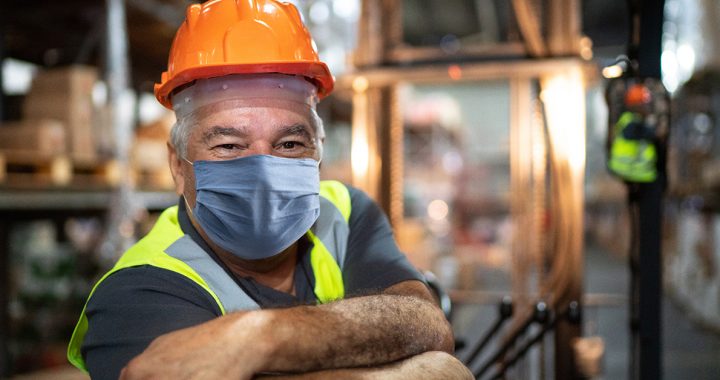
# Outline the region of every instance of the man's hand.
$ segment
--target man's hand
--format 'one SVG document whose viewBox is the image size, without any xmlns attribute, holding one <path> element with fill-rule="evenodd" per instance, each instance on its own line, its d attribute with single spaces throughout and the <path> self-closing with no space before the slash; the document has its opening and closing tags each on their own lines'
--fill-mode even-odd
<svg viewBox="0 0 720 380">
<path fill-rule="evenodd" d="M 439 308 L 435 305 L 425 285 L 417 281 L 407 281 L 388 288 L 384 294 L 347 299 L 318 306 L 302 306 L 284 309 L 271 309 L 233 313 L 204 324 L 166 334 L 157 339 L 140 355 L 131 361 L 121 374 L 121 379 L 127 380 L 148 378 L 189 379 L 223 378 L 248 379 L 260 372 L 307 372 L 331 369 L 378 366 L 398 361 L 429 351 L 452 352 L 454 344 L 450 327 Z"/>
</svg>

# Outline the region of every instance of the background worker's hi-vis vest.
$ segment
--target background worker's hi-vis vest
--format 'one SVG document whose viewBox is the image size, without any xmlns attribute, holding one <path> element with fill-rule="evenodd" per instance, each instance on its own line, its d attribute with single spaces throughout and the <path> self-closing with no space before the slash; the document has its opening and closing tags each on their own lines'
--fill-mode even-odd
<svg viewBox="0 0 720 380">
<path fill-rule="evenodd" d="M 657 177 L 657 152 L 654 143 L 650 140 L 646 138 L 627 138 L 624 133 L 629 126 L 634 123 L 643 123 L 639 116 L 631 112 L 624 112 L 619 119 L 615 126 L 614 135 L 610 148 L 610 152 L 608 162 L 608 167 L 611 172 L 621 178 L 630 182 L 647 183 L 655 181 Z"/>
<path fill-rule="evenodd" d="M 173 205 L 162 213 L 152 230 L 145 237 L 123 254 L 114 267 L 100 279 L 91 292 L 89 299 L 102 281 L 112 274 L 122 269 L 138 266 L 149 265 L 172 271 L 185 276 L 208 292 L 216 302 L 223 314 L 237 310 L 247 310 L 258 309 L 259 305 L 199 246 L 190 237 L 182 232 L 177 219 L 178 207 Z M 311 264 L 315 279 L 314 293 L 321 304 L 344 298 L 344 286 L 342 278 L 342 268 L 345 257 L 349 232 L 349 220 L 351 209 L 351 199 L 347 187 L 336 181 L 322 181 L 320 188 L 320 216 L 307 235 L 313 245 L 310 255 Z M 83 371 L 87 371 L 81 352 L 81 346 L 88 328 L 87 316 L 84 309 L 73 333 L 68 349 L 68 358 L 71 363 Z"/>
</svg>

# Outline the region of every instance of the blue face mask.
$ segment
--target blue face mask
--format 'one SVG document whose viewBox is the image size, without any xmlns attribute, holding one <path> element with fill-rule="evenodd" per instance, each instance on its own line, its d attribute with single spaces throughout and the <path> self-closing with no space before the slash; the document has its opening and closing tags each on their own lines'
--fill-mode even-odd
<svg viewBox="0 0 720 380">
<path fill-rule="evenodd" d="M 222 248 L 245 260 L 257 260 L 272 257 L 290 246 L 309 230 L 319 216 L 319 175 L 318 162 L 313 159 L 293 159 L 264 155 L 254 155 L 246 157 L 222 161 L 197 161 L 193 164 L 196 183 L 196 202 L 193 212 L 194 217 L 212 241 Z"/>
</svg>

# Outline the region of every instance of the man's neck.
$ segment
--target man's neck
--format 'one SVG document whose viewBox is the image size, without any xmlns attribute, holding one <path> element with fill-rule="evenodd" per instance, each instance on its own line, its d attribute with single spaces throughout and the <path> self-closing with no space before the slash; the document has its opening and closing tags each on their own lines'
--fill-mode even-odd
<svg viewBox="0 0 720 380">
<path fill-rule="evenodd" d="M 243 260 L 221 249 L 218 251 L 211 243 L 210 245 L 224 264 L 236 275 L 244 277 L 249 277 L 263 285 L 282 292 L 295 295 L 294 277 L 297 260 L 298 243 L 296 242 L 281 253 L 266 260 L 252 261 Z"/>
<path fill-rule="evenodd" d="M 259 260 L 244 260 L 221 248 L 210 239 L 202 228 L 197 223 L 188 208 L 188 218 L 195 229 L 217 256 L 234 275 L 238 276 L 251 278 L 258 283 L 282 292 L 295 295 L 294 276 L 297 262 L 298 242 L 293 243 L 292 245 L 280 253 L 267 259 Z"/>
</svg>

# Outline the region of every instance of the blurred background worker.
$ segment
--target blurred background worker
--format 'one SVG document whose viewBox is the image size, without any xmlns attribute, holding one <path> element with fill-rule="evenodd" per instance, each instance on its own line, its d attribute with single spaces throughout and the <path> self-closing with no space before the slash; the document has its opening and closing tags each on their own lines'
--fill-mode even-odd
<svg viewBox="0 0 720 380">
<path fill-rule="evenodd" d="M 295 7 L 272 0 L 244 1 L 222 0 L 188 7 L 186 20 L 178 30 L 161 83 L 155 87 L 156 98 L 178 116 L 169 141 L 169 159 L 179 203 L 165 211 L 147 236 L 127 251 L 95 288 L 74 333 L 68 352 L 70 361 L 96 378 L 249 379 L 261 373 L 302 373 L 320 371 L 341 376 L 365 372 L 394 374 L 395 378 L 471 378 L 469 371 L 452 356 L 454 336 L 421 277 L 395 245 L 387 219 L 366 195 L 339 182 L 318 180 L 325 131 L 316 111 L 317 100 L 330 94 L 334 80 L 325 64 L 319 60 Z"/>
<path fill-rule="evenodd" d="M 611 142 L 608 166 L 611 172 L 626 181 L 631 182 L 647 183 L 655 181 L 658 175 L 657 162 L 656 133 L 650 117 L 652 110 L 652 96 L 650 91 L 644 84 L 633 84 L 626 93 L 624 101 L 627 110 L 622 113 L 614 128 L 614 135 Z"/>
</svg>

